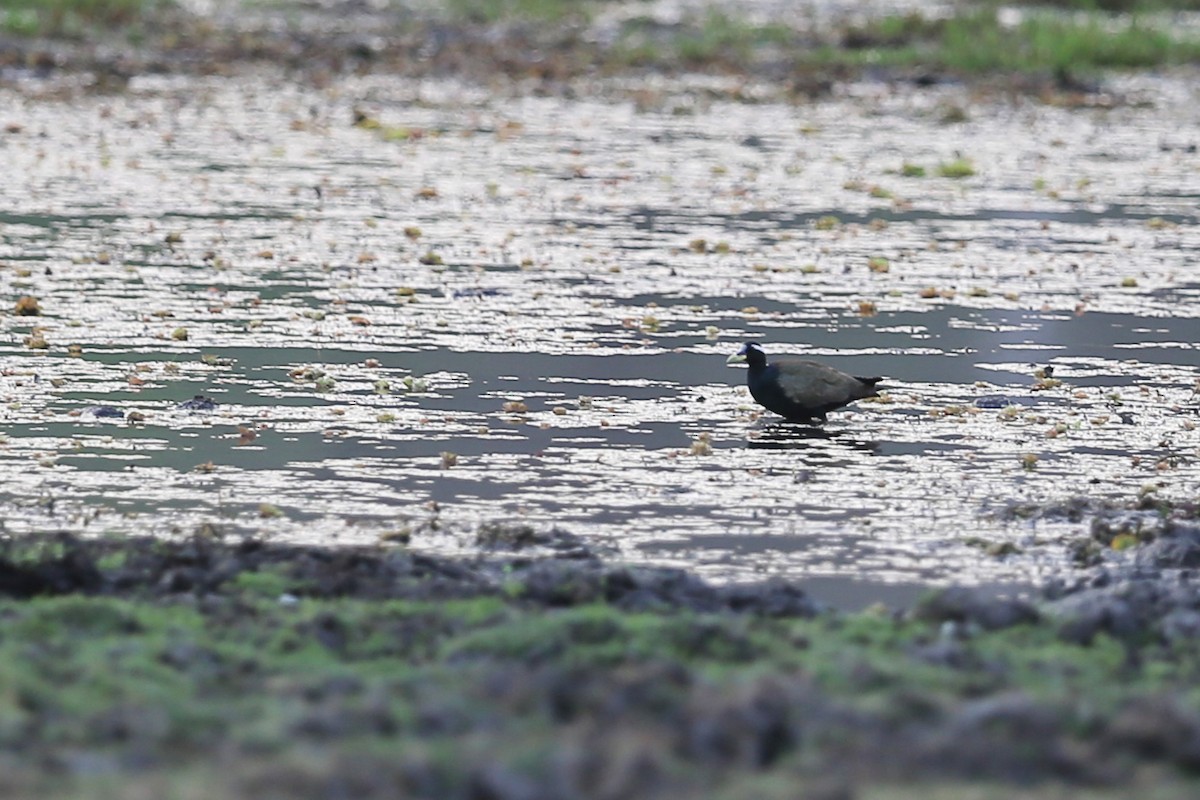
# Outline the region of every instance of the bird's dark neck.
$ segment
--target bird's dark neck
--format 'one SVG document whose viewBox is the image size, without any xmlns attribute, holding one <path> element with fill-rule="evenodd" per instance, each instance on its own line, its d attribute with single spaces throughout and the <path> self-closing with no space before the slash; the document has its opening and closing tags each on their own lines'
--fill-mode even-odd
<svg viewBox="0 0 1200 800">
<path fill-rule="evenodd" d="M 764 371 L 768 367 L 766 356 L 762 351 L 752 349 L 747 352 L 746 357 L 748 367 L 751 373 L 758 374 Z"/>
</svg>

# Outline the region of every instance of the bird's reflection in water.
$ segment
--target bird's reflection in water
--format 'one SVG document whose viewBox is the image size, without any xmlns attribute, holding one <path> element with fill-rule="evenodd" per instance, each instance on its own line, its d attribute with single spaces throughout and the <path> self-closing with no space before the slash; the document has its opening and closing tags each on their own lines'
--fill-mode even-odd
<svg viewBox="0 0 1200 800">
<path fill-rule="evenodd" d="M 771 422 L 764 425 L 759 436 L 748 440 L 747 447 L 753 449 L 809 449 L 815 444 L 825 441 L 838 443 L 856 449 L 875 452 L 879 443 L 853 439 L 847 431 L 828 430 L 823 427 L 811 424 L 791 422 Z"/>
</svg>

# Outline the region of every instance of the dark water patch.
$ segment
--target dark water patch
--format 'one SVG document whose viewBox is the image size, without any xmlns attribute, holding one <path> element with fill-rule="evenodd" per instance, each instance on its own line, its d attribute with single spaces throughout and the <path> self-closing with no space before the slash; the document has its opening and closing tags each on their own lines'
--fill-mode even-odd
<svg viewBox="0 0 1200 800">
<path fill-rule="evenodd" d="M 980 448 L 970 445 L 942 442 L 935 442 L 925 441 L 923 442 L 879 442 L 874 449 L 881 456 L 927 455 L 933 453 L 977 450 Z"/>
<path fill-rule="evenodd" d="M 900 211 L 883 206 L 866 213 L 849 212 L 843 208 L 825 208 L 802 212 L 774 210 L 758 210 L 722 216 L 696 217 L 673 211 L 642 207 L 630 211 L 633 229 L 656 234 L 685 234 L 701 225 L 717 223 L 727 230 L 761 231 L 784 231 L 807 230 L 826 220 L 834 220 L 841 225 L 868 226 L 878 221 L 890 223 L 1031 222 L 1095 226 L 1111 221 L 1129 222 L 1154 220 L 1176 225 L 1196 224 L 1197 214 L 1159 213 L 1124 204 L 1111 204 L 1099 210 L 1078 208 L 1061 210 L 987 208 L 952 214 L 927 209 Z M 1028 237 L 993 235 L 991 240 L 1013 246 L 1028 244 Z M 586 224 L 608 227 L 613 223 L 601 221 L 590 221 Z M 1048 242 L 1063 242 L 1047 236 L 1038 238 Z M 1022 232 L 1034 230 L 1021 227 Z"/>
<path fill-rule="evenodd" d="M 126 218 L 120 213 L 84 212 L 77 214 L 43 214 L 4 212 L 0 211 L 0 224 L 16 226 L 29 226 L 36 229 L 70 230 L 111 225 Z"/>
<path fill-rule="evenodd" d="M 832 606 L 849 611 L 859 611 L 879 603 L 890 608 L 910 608 L 931 590 L 925 583 L 895 583 L 869 582 L 848 578 L 819 576 L 807 578 L 805 584 L 815 597 L 823 597 Z M 1018 585 L 1000 585 L 985 587 L 998 593 L 1026 590 Z"/>
<path fill-rule="evenodd" d="M 227 205 L 223 209 L 203 212 L 199 211 L 185 211 L 177 210 L 163 212 L 161 219 L 168 222 L 177 221 L 185 223 L 191 221 L 212 221 L 216 222 L 256 220 L 277 221 L 290 219 L 294 216 L 294 212 L 286 212 L 275 208 L 248 206 L 234 202 Z"/>
</svg>

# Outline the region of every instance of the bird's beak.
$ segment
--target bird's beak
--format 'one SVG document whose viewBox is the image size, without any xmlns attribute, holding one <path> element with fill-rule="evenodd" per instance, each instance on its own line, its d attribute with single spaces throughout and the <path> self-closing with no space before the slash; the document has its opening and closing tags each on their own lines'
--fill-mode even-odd
<svg viewBox="0 0 1200 800">
<path fill-rule="evenodd" d="M 728 357 L 725 364 L 730 365 L 744 363 L 748 360 L 744 353 L 738 353 Z"/>
</svg>

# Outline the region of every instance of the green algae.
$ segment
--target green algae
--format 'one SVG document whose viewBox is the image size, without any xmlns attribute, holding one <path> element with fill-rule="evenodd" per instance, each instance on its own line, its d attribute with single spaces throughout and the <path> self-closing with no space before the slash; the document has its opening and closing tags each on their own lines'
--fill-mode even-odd
<svg viewBox="0 0 1200 800">
<path fill-rule="evenodd" d="M 1200 645 L 1185 637 L 1168 642 L 1148 631 L 1120 637 L 1101 632 L 1083 644 L 1064 637 L 1053 617 L 986 628 L 880 609 L 813 616 L 746 611 L 699 611 L 683 606 L 627 609 L 558 592 L 552 605 L 502 585 L 479 594 L 479 576 L 444 562 L 438 599 L 419 597 L 433 576 L 407 583 L 366 581 L 368 563 L 387 569 L 396 552 L 344 558 L 345 573 L 311 572 L 313 564 L 329 563 L 331 551 L 190 544 L 107 542 L 90 549 L 63 540 L 9 545 L 12 567 L 57 576 L 71 564 L 97 588 L 0 601 L 0 761 L 26 754 L 4 779 L 12 786 L 47 797 L 118 796 L 119 788 L 160 787 L 159 796 L 187 796 L 203 783 L 241 796 L 283 776 L 294 797 L 324 796 L 331 781 L 355 781 L 364 769 L 384 782 L 363 787 L 363 796 L 387 796 L 387 787 L 420 785 L 445 798 L 468 797 L 485 775 L 559 792 L 564 769 L 581 785 L 578 797 L 606 796 L 570 765 L 587 752 L 630 796 L 783 797 L 789 787 L 855 786 L 865 796 L 896 797 L 898 774 L 925 790 L 947 791 L 970 770 L 981 747 L 995 760 L 971 791 L 1036 784 L 1035 797 L 1053 797 L 1056 785 L 1131 788 L 1152 768 L 1163 797 L 1185 796 L 1196 760 L 1183 740 L 1200 713 Z M 218 572 L 183 592 L 155 576 L 156 562 Z M 42 772 L 36 763 L 104 764 L 99 783 L 72 772 Z M 1144 729 L 1144 719 L 1167 719 L 1162 734 Z M 458 573 L 458 589 L 443 581 Z"/>
<path fill-rule="evenodd" d="M 878 18 L 846 32 L 843 42 L 845 49 L 826 53 L 831 62 L 855 62 L 897 66 L 922 66 L 948 69 L 962 73 L 1059 71 L 1064 74 L 1111 68 L 1120 69 L 1143 68 L 1166 64 L 1194 62 L 1200 53 L 1200 42 L 1192 35 L 1172 31 L 1163 19 L 1146 14 L 1123 18 L 1093 7 L 1071 16 L 1034 10 L 1022 14 L 1018 24 L 1006 24 L 993 3 L 968 4 L 949 18 L 925 17 L 918 13 Z"/>
</svg>

